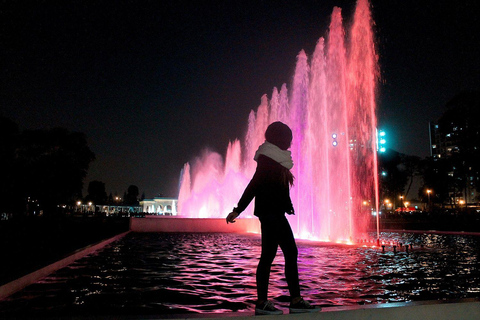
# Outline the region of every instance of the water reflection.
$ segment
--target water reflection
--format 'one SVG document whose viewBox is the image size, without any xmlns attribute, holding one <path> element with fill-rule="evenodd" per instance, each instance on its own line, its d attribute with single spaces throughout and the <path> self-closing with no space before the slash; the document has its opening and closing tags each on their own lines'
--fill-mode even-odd
<svg viewBox="0 0 480 320">
<path fill-rule="evenodd" d="M 109 314 L 157 314 L 249 311 L 256 297 L 255 272 L 260 252 L 260 240 L 258 236 L 226 234 L 129 234 L 122 240 L 110 245 L 95 255 L 84 258 L 29 287 L 25 290 L 0 303 L 0 314 L 70 315 Z M 414 249 L 407 252 L 401 249 L 396 253 L 388 249 L 384 252 L 380 249 L 358 246 L 328 245 L 299 241 L 299 267 L 303 295 L 317 304 L 329 306 L 398 302 L 402 301 L 480 297 L 480 286 L 479 239 L 475 237 L 384 233 L 381 238 L 394 243 L 412 244 Z M 279 253 L 272 267 L 270 295 L 281 307 L 288 307 L 288 290 L 283 273 L 283 257 Z"/>
</svg>

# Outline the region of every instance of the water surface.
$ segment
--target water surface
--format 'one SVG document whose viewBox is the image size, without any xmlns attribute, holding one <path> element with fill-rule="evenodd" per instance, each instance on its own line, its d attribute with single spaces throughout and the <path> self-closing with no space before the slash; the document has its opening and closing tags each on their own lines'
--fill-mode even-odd
<svg viewBox="0 0 480 320">
<path fill-rule="evenodd" d="M 205 313 L 218 312 L 251 312 L 256 298 L 255 273 L 260 251 L 260 239 L 258 235 L 214 234 L 181 234 L 132 233 L 92 255 L 88 256 L 32 285 L 0 303 L 0 315 L 41 315 L 162 314 Z M 298 240 L 299 254 L 299 267 L 302 292 L 306 299 L 323 306 L 342 306 L 441 299 L 450 299 L 480 297 L 480 241 L 479 237 L 465 236 L 384 233 L 381 238 L 395 243 L 412 244 L 413 249 L 407 252 L 399 247 L 395 254 L 390 246 L 384 253 L 381 249 L 363 246 L 328 245 Z M 280 249 L 271 272 L 270 298 L 281 307 L 288 307 L 289 297 L 283 271 L 283 258 Z"/>
</svg>

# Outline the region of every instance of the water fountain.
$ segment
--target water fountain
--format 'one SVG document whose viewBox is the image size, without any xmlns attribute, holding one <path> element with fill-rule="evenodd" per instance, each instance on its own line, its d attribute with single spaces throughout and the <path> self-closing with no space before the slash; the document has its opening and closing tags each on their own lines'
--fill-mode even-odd
<svg viewBox="0 0 480 320">
<path fill-rule="evenodd" d="M 366 225 L 378 206 L 378 187 L 377 179 L 375 93 L 378 68 L 370 8 L 368 0 L 358 0 L 350 30 L 345 31 L 340 8 L 334 8 L 327 37 L 319 39 L 313 54 L 309 59 L 303 50 L 298 54 L 293 82 L 289 90 L 285 84 L 280 89 L 274 88 L 270 98 L 264 95 L 256 111 L 251 111 L 248 120 L 248 130 L 244 139 L 229 143 L 225 158 L 215 152 L 205 152 L 194 161 L 185 165 L 182 171 L 179 198 L 179 211 L 182 216 L 196 218 L 224 218 L 236 204 L 255 169 L 254 154 L 259 145 L 264 142 L 264 133 L 268 124 L 274 121 L 282 121 L 292 128 L 294 138 L 291 149 L 295 165 L 292 171 L 295 177 L 295 185 L 291 191 L 292 199 L 297 214 L 289 218 L 296 237 L 316 240 L 350 242 L 366 230 Z M 253 204 L 242 216 L 251 217 Z"/>
</svg>

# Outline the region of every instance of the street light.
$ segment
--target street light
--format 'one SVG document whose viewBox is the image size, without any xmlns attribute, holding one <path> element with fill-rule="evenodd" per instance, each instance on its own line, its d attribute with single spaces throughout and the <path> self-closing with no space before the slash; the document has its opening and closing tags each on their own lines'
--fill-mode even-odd
<svg viewBox="0 0 480 320">
<path fill-rule="evenodd" d="M 427 192 L 428 200 L 428 205 L 430 208 L 430 195 L 432 192 L 432 190 L 431 189 L 427 189 L 426 192 Z"/>
<path fill-rule="evenodd" d="M 384 204 L 387 210 L 390 210 L 392 208 L 392 204 L 390 200 L 388 199 L 384 199 Z"/>
</svg>

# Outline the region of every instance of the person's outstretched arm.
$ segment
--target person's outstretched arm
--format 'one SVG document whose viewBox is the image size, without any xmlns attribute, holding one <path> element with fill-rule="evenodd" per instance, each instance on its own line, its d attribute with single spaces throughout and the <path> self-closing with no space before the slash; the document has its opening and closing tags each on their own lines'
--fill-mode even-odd
<svg viewBox="0 0 480 320">
<path fill-rule="evenodd" d="M 238 214 L 240 213 L 233 211 L 229 213 L 226 219 L 227 224 L 229 223 L 233 223 L 237 222 L 234 220 L 240 215 Z"/>
<path fill-rule="evenodd" d="M 253 199 L 255 196 L 258 185 L 260 180 L 259 175 L 256 171 L 251 180 L 244 191 L 244 192 L 239 201 L 237 206 L 227 215 L 226 220 L 227 224 L 230 223 L 235 223 L 235 219 L 239 216 L 241 212 L 243 212 Z"/>
</svg>

